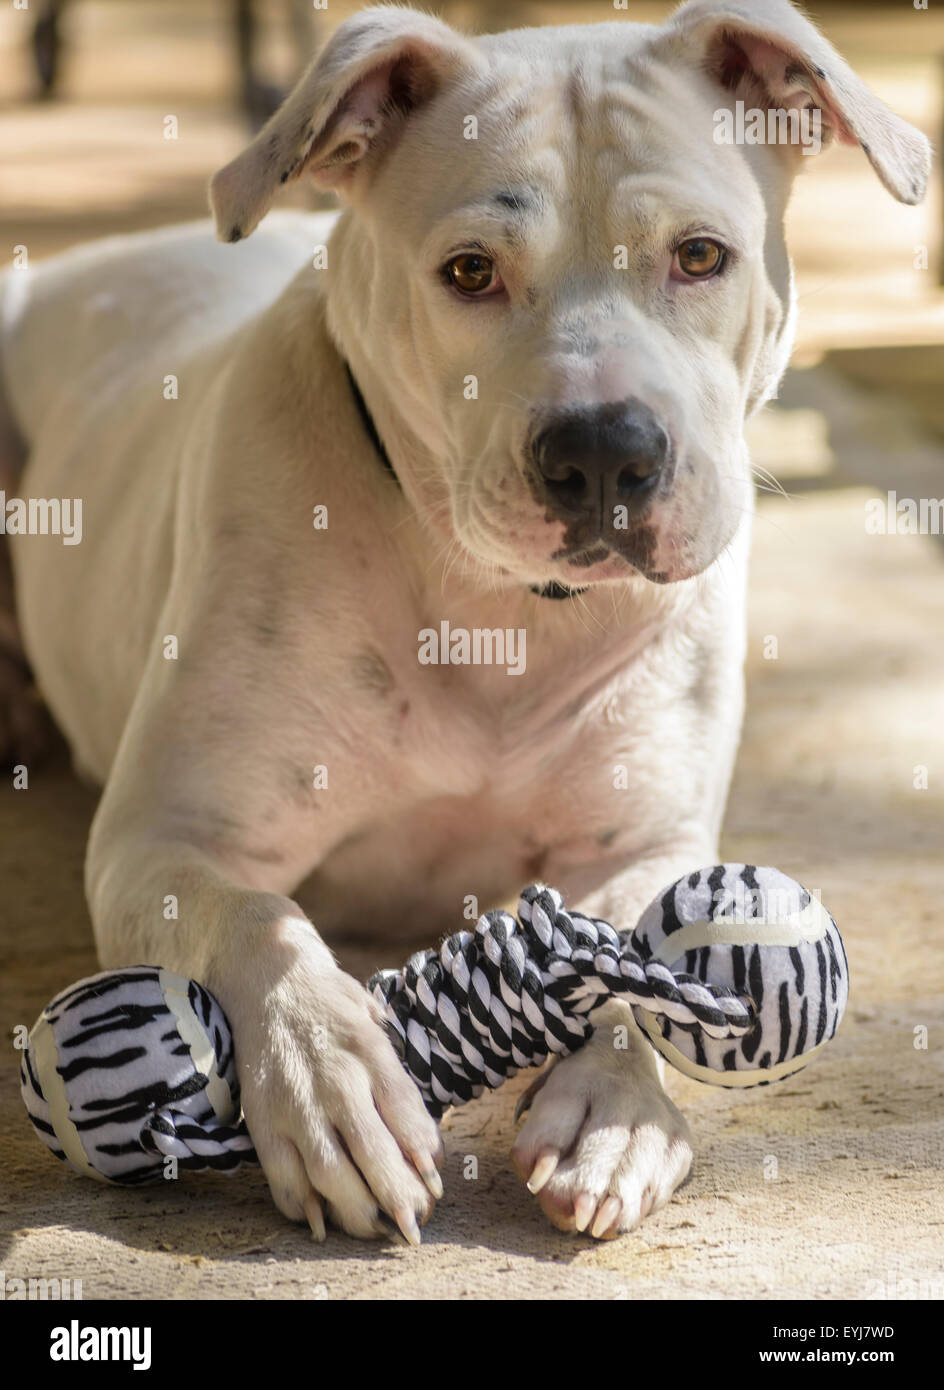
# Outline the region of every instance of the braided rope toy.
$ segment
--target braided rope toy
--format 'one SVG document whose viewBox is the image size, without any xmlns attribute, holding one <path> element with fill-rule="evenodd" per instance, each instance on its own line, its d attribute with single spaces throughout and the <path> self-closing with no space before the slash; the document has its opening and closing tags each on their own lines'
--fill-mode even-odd
<svg viewBox="0 0 944 1390">
<path fill-rule="evenodd" d="M 433 1117 L 499 1086 L 519 1070 L 580 1049 L 593 1031 L 592 1011 L 611 998 L 623 998 L 655 1047 L 679 1070 L 702 1081 L 736 1088 L 767 1084 L 798 1072 L 834 1036 L 848 999 L 848 967 L 840 934 L 829 912 L 800 885 L 777 870 L 729 863 L 698 871 L 677 881 L 650 904 L 633 932 L 617 932 L 609 923 L 567 911 L 558 892 L 536 884 L 522 891 L 517 919 L 505 910 L 485 913 L 474 927 L 412 957 L 402 971 L 380 970 L 367 985 L 384 1012 L 389 1036 Z M 243 1163 L 258 1163 L 240 1108 L 231 1030 L 218 1002 L 202 986 L 158 968 L 141 966 L 93 976 L 55 997 L 33 1026 L 21 1069 L 21 1092 L 35 1129 L 54 1154 L 79 1171 L 102 1180 L 132 1185 L 161 1175 L 169 1158 L 182 1168 L 232 1171 Z"/>
</svg>

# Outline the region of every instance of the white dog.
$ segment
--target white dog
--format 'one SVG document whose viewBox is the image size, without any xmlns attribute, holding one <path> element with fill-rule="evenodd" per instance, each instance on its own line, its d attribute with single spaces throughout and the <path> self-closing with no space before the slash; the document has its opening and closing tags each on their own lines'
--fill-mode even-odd
<svg viewBox="0 0 944 1390">
<path fill-rule="evenodd" d="M 29 737 L 27 659 L 82 772 L 105 785 L 88 847 L 87 890 L 102 965 L 155 962 L 203 981 L 234 1024 L 245 1112 L 278 1207 L 322 1237 L 326 1217 L 355 1236 L 378 1234 L 391 1216 L 412 1242 L 440 1190 L 440 1137 L 387 1039 L 364 988 L 338 968 L 321 934 L 384 932 L 384 962 L 400 963 L 403 940 L 458 930 L 469 897 L 484 911 L 538 879 L 622 928 L 677 875 L 713 862 L 741 719 L 745 576 L 752 502 L 743 421 L 773 394 L 789 353 L 793 308 L 782 216 L 803 146 L 720 142 L 718 112 L 821 111 L 823 137 L 861 145 L 885 186 L 904 203 L 921 199 L 929 172 L 927 140 L 885 109 L 787 0 L 695 0 L 662 28 L 624 22 L 466 38 L 432 17 L 400 8 L 369 8 L 343 23 L 268 127 L 211 185 L 219 239 L 242 243 L 287 179 L 304 176 L 342 196 L 340 217 L 279 213 L 246 245 L 219 247 L 202 225 L 107 241 L 6 276 L 3 287 L 4 487 L 26 498 L 82 500 L 83 540 L 12 534 L 18 621 L 4 617 L 0 727 L 15 754 Z M 611 1044 L 624 1007 L 609 1004 L 588 1047 L 539 1077 L 513 1161 L 555 1225 L 605 1236 L 628 1230 L 667 1201 L 690 1167 L 689 1135 L 636 1028 L 628 1052 Z M 429 632 L 493 638 L 499 630 L 517 638 L 517 667 L 419 659 Z M 290 896 L 307 879 L 314 925 Z"/>
</svg>

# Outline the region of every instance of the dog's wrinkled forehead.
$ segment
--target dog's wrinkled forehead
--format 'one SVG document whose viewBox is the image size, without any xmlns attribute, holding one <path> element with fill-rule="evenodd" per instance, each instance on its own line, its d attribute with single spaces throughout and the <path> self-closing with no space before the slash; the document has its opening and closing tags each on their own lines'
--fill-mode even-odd
<svg viewBox="0 0 944 1390">
<path fill-rule="evenodd" d="M 565 239 L 575 265 L 583 252 L 610 254 L 627 230 L 696 218 L 745 242 L 762 230 L 765 214 L 760 190 L 741 148 L 714 142 L 716 94 L 705 76 L 649 54 L 649 26 L 598 25 L 584 30 L 552 30 L 537 49 L 527 41 L 533 31 L 482 40 L 490 63 L 419 111 L 375 179 L 375 198 L 396 215 L 392 223 L 412 242 L 451 215 L 473 219 L 482 232 L 500 236 L 514 252 L 517 242 Z"/>
</svg>

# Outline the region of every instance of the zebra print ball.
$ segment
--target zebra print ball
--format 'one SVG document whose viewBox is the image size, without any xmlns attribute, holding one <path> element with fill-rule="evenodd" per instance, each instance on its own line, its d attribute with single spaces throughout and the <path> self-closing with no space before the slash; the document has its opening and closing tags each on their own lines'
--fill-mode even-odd
<svg viewBox="0 0 944 1390">
<path fill-rule="evenodd" d="M 757 1014 L 753 1027 L 740 1037 L 714 1038 L 634 1006 L 636 1020 L 671 1065 L 695 1079 L 729 1087 L 746 1087 L 778 1081 L 803 1068 L 836 1033 L 848 999 L 848 963 L 836 922 L 815 896 L 778 869 L 725 863 L 682 877 L 649 905 L 632 935 L 632 944 L 644 958 L 660 961 L 676 974 L 682 972 L 752 999 Z"/>
<path fill-rule="evenodd" d="M 221 1006 L 201 985 L 159 968 L 138 966 L 88 977 L 58 995 L 41 1013 L 30 1033 L 21 1068 L 21 1093 L 35 1130 L 54 1154 L 83 1175 L 130 1186 L 175 1173 L 177 1168 L 231 1170 L 256 1158 L 241 1118 L 231 1031 Z"/>
</svg>

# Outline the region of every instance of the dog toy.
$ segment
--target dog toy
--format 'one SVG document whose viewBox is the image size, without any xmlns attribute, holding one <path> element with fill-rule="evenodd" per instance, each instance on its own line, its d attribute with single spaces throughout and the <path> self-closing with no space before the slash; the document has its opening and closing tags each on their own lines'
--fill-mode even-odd
<svg viewBox="0 0 944 1390">
<path fill-rule="evenodd" d="M 655 1047 L 681 1072 L 716 1085 L 746 1087 L 780 1080 L 804 1066 L 835 1034 L 848 998 L 848 967 L 840 934 L 829 912 L 800 885 L 776 869 L 730 864 L 701 870 L 677 881 L 649 905 L 633 932 L 618 932 L 606 922 L 567 911 L 558 892 L 537 884 L 522 891 L 517 919 L 505 910 L 485 913 L 475 927 L 411 958 L 403 971 L 379 971 L 367 985 L 382 1008 L 392 1042 L 434 1117 L 499 1085 L 519 1070 L 580 1049 L 593 1031 L 593 1010 L 611 998 L 623 998 Z M 160 1174 L 171 1157 L 184 1169 L 228 1170 L 258 1161 L 240 1111 L 231 1033 L 219 1003 L 201 986 L 157 968 L 135 967 L 94 976 L 56 996 L 30 1032 L 21 1070 L 22 1095 L 36 1131 L 57 1157 L 100 1179 L 132 1185 Z"/>
<path fill-rule="evenodd" d="M 199 984 L 158 968 L 142 966 L 97 974 L 62 992 L 44 1009 L 30 1033 L 21 1066 L 21 1092 L 35 1130 L 55 1155 L 81 1173 L 131 1186 L 160 1176 L 169 1157 L 181 1168 L 232 1171 L 242 1162 L 258 1162 L 241 1114 L 231 1029 L 219 1002 Z"/>
</svg>

